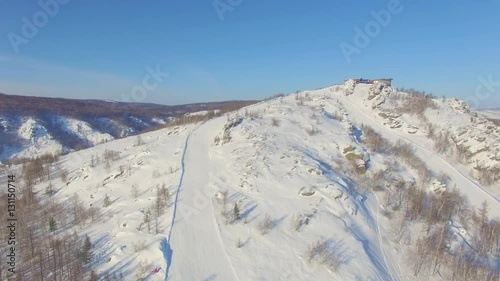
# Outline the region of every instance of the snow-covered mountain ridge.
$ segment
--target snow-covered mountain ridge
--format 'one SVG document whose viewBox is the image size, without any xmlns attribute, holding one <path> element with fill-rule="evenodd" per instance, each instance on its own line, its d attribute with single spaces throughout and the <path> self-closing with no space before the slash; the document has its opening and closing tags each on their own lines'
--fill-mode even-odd
<svg viewBox="0 0 500 281">
<path fill-rule="evenodd" d="M 475 160 L 487 160 L 494 167 L 497 160 L 488 157 L 496 143 L 496 132 L 488 129 L 489 124 L 469 112 L 467 107 L 457 100 L 427 100 L 415 97 L 408 101 L 406 94 L 385 86 L 357 84 L 352 87 L 336 85 L 323 89 L 302 92 L 259 103 L 202 123 L 167 128 L 141 135 L 141 143 L 135 136 L 113 141 L 63 156 L 52 168 L 51 182 L 56 193 L 50 196 L 46 191 L 48 182 L 37 183 L 34 189 L 42 202 L 62 202 L 70 207 L 79 201 L 86 208 L 97 208 L 101 214 L 86 217 L 83 222 L 50 232 L 45 229 L 40 231 L 46 242 L 76 230 L 80 236 L 88 235 L 95 245 L 90 265 L 100 279 L 123 280 L 450 280 L 497 280 L 499 275 L 497 262 L 500 206 L 498 196 L 499 181 L 486 185 L 473 180 Z M 487 135 L 483 141 L 473 139 L 469 150 L 484 142 L 491 144 L 488 149 L 474 154 L 464 154 L 440 145 L 458 143 L 455 130 L 469 124 L 467 136 Z M 71 208 L 54 216 L 57 222 L 73 221 Z M 14 166 L 7 172 L 25 177 L 20 166 Z M 410 113 L 403 106 L 410 101 L 416 104 Z M 38 270 L 26 270 L 25 275 L 37 276 Z M 465 155 L 462 164 L 454 161 L 457 156 Z M 39 220 L 42 227 L 48 223 L 48 217 Z M 66 272 L 55 271 L 55 275 L 63 277 Z M 169 196 L 161 195 L 164 185 Z M 51 263 L 43 268 L 51 273 Z M 485 201 L 489 208 L 481 209 Z"/>
<path fill-rule="evenodd" d="M 359 84 L 354 95 L 350 96 L 349 101 L 363 108 L 373 118 L 391 131 L 403 137 L 408 138 L 454 162 L 472 176 L 483 183 L 490 184 L 500 179 L 500 128 L 493 122 L 482 115 L 472 111 L 466 103 L 457 99 L 448 99 L 426 98 L 416 94 L 409 94 L 381 84 L 371 85 Z"/>
<path fill-rule="evenodd" d="M 112 140 L 134 135 L 165 124 L 178 117 L 197 112 L 205 113 L 217 111 L 225 108 L 235 106 L 241 106 L 253 103 L 236 101 L 169 106 L 152 104 L 113 102 L 94 100 L 80 100 L 18 96 L 0 94 L 0 163 L 15 159 L 32 158 L 45 154 L 63 153 L 89 147 Z"/>
</svg>

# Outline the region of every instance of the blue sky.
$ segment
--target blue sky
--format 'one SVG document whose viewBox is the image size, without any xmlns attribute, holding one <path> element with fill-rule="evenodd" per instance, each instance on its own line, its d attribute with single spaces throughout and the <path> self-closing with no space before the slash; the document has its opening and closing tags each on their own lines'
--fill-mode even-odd
<svg viewBox="0 0 500 281">
<path fill-rule="evenodd" d="M 395 86 L 419 88 L 440 96 L 459 97 L 483 107 L 500 106 L 500 1 L 431 1 L 391 0 L 363 1 L 319 0 L 315 1 L 229 0 L 100 1 L 96 0 L 43 0 L 38 1 L 1 1 L 0 9 L 0 93 L 139 101 L 169 104 L 236 99 L 259 99 L 276 94 L 318 88 L 341 82 L 347 77 L 393 77 Z M 357 49 L 347 60 L 341 44 Z M 356 44 L 358 36 L 359 29 L 370 41 L 365 44 Z M 159 80 L 151 79 L 149 72 L 158 68 L 162 74 Z M 45 11 L 40 3 L 51 3 Z M 35 32 L 24 26 L 31 24 L 36 28 Z M 374 13 L 387 16 L 377 20 Z"/>
</svg>

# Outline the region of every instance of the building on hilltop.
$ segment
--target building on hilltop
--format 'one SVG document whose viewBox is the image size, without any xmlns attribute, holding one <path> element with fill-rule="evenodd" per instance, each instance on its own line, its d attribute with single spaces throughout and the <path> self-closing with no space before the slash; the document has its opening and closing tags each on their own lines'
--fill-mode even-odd
<svg viewBox="0 0 500 281">
<path fill-rule="evenodd" d="M 392 84 L 392 80 L 394 79 L 390 78 L 379 78 L 381 79 L 376 79 L 370 80 L 374 83 L 381 83 L 385 84 L 389 86 Z"/>
<path fill-rule="evenodd" d="M 356 78 L 354 79 L 346 79 L 346 81 L 348 80 L 352 80 L 356 83 L 369 84 L 382 83 L 390 86 L 392 83 L 393 78 L 386 78 L 372 79 Z"/>
</svg>

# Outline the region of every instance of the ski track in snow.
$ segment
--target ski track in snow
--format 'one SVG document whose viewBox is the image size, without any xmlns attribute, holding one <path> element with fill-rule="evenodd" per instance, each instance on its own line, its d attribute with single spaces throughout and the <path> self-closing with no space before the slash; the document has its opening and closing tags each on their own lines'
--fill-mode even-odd
<svg viewBox="0 0 500 281">
<path fill-rule="evenodd" d="M 166 272 L 165 280 L 168 280 L 168 277 L 172 260 L 173 252 L 170 245 L 171 241 L 172 232 L 175 222 L 176 217 L 177 209 L 178 198 L 182 184 L 184 179 L 185 169 L 185 157 L 189 140 L 193 132 L 190 132 L 186 139 L 184 146 L 183 153 L 181 161 L 181 174 L 178 186 L 176 192 L 176 194 L 173 206 L 173 213 L 168 236 L 167 240 L 163 239 L 161 243 L 161 249 L 163 253 L 166 263 L 166 268 L 165 272 Z"/>
<path fill-rule="evenodd" d="M 386 280 L 397 281 L 402 280 L 394 277 L 396 272 L 398 272 L 398 276 L 401 276 L 401 269 L 398 263 L 398 271 L 396 271 L 396 266 L 394 266 L 395 261 L 393 259 L 389 259 L 389 264 L 387 261 L 388 259 L 383 246 L 379 226 L 378 199 L 376 196 L 377 204 L 377 209 L 376 218 L 373 217 L 373 211 L 366 205 L 368 201 L 357 192 L 352 182 L 345 178 L 342 180 L 347 184 L 345 185 L 334 179 L 334 176 L 329 175 L 330 179 L 335 182 L 348 194 L 354 197 L 352 201 L 356 207 L 356 213 L 360 212 L 366 221 L 370 229 L 374 230 L 377 237 L 378 249 L 374 248 L 372 241 L 368 237 L 357 225 L 349 225 L 345 220 L 340 218 L 356 239 L 363 245 L 363 249 L 377 271 L 376 274 L 380 280 Z M 327 172 L 332 174 L 332 171 Z"/>
<path fill-rule="evenodd" d="M 379 244 L 379 249 L 374 249 L 370 242 L 370 241 L 357 224 L 351 225 L 344 219 L 340 217 L 335 216 L 342 221 L 344 225 L 358 242 L 360 242 L 365 253 L 369 259 L 371 263 L 374 268 L 374 273 L 379 280 L 386 281 L 390 280 L 393 281 L 398 280 L 394 278 L 393 273 L 388 269 L 383 248 Z M 379 240 L 379 242 L 381 238 L 379 235 Z"/>
<path fill-rule="evenodd" d="M 208 189 L 210 165 L 208 151 L 210 142 L 215 136 L 211 137 L 219 126 L 226 121 L 222 118 L 218 118 L 201 125 L 188 136 L 184 150 L 182 162 L 182 175 L 178 188 L 174 205 L 174 211 L 168 240 L 163 242 L 162 248 L 165 258 L 168 263 L 167 267 L 166 280 L 239 280 L 224 248 L 218 228 L 215 221 L 213 209 Z"/>
<path fill-rule="evenodd" d="M 380 205 L 378 197 L 375 192 L 372 192 L 375 197 L 377 205 L 377 210 L 376 214 L 377 222 L 377 233 L 379 245 L 379 247 L 383 256 L 385 264 L 391 267 L 391 271 L 393 272 L 397 272 L 398 279 L 394 279 L 394 275 L 392 276 L 393 280 L 405 280 L 401 278 L 403 275 L 403 271 L 399 263 L 395 260 L 394 260 L 393 256 L 387 254 L 382 242 L 382 237 L 380 233 L 379 214 Z M 389 260 L 389 262 L 386 261 Z"/>
</svg>

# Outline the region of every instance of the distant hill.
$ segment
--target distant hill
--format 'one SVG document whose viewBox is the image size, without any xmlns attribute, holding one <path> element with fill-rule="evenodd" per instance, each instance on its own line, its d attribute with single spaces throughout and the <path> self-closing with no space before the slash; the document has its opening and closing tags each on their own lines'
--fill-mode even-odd
<svg viewBox="0 0 500 281">
<path fill-rule="evenodd" d="M 500 108 L 490 108 L 486 109 L 482 109 L 477 111 L 479 114 L 483 115 L 491 121 L 495 123 L 496 125 L 500 126 Z"/>
<path fill-rule="evenodd" d="M 0 94 L 0 161 L 22 157 L 30 157 L 45 153 L 52 153 L 58 151 L 70 151 L 75 149 L 89 147 L 104 142 L 136 134 L 167 123 L 174 118 L 196 112 L 207 112 L 239 108 L 256 102 L 254 101 L 230 101 L 176 105 L 172 106 L 147 103 L 132 103 L 98 100 L 84 100 L 25 96 Z"/>
</svg>

